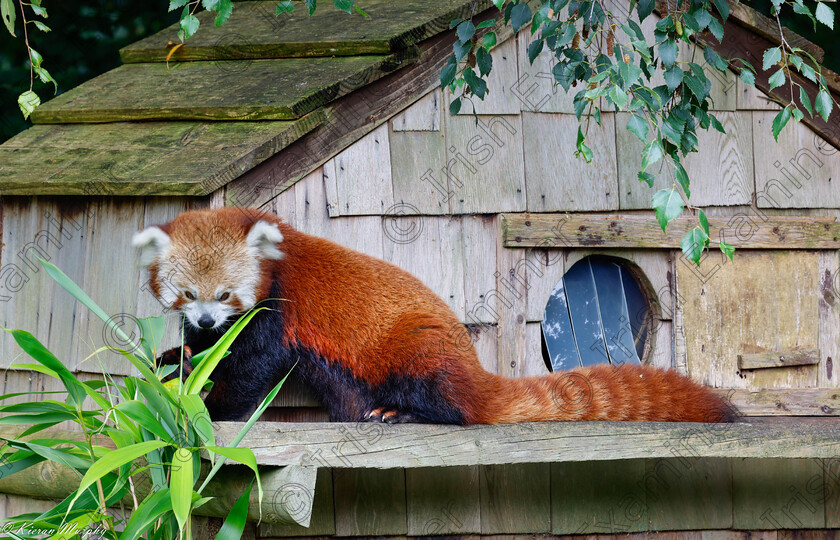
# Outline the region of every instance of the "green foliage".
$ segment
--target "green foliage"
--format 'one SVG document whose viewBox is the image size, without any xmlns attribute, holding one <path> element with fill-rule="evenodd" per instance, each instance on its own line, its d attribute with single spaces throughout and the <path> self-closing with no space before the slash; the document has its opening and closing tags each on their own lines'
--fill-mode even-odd
<svg viewBox="0 0 840 540">
<path fill-rule="evenodd" d="M 630 3 L 630 15 L 610 12 L 610 4 L 601 0 L 541 0 L 539 9 L 523 0 L 504 0 L 495 3 L 515 32 L 530 25 L 531 41 L 526 52 L 532 64 L 545 49 L 558 61 L 553 69 L 555 83 L 568 92 L 577 87 L 573 102 L 580 124 L 574 154 L 589 163 L 595 157 L 585 141 L 591 118 L 598 123 L 604 106 L 632 113 L 626 128 L 644 143 L 638 178 L 652 187 L 654 179 L 653 167 L 670 172 L 673 186 L 653 194 L 652 205 L 663 230 L 687 208 L 704 220 L 706 216 L 690 205 L 691 181 L 681 161 L 698 147 L 698 129 L 726 131 L 711 111 L 711 81 L 703 67 L 679 51 L 691 45 L 692 36 L 707 29 L 721 42 L 724 30 L 717 17 L 725 21 L 730 14 L 727 0 L 686 0 L 657 22 L 652 39 L 644 34 L 639 24 L 653 13 L 655 0 L 638 0 Z M 815 113 L 827 119 L 834 105 L 819 66 L 803 51 L 784 44 L 767 50 L 763 56 L 761 69 L 768 71 L 770 88 L 790 87 L 793 102 L 794 71 L 819 84 L 820 90 L 812 107 L 806 94 L 801 108 L 794 102 L 780 112 L 773 123 L 772 132 L 776 139 L 792 117 L 795 122 Z M 465 20 L 458 20 L 454 50 L 441 74 L 441 83 L 455 95 L 449 112 L 458 113 L 461 99 L 482 98 L 490 91 L 484 81 L 493 67 L 482 60 L 476 75 L 472 61 L 489 48 L 480 29 Z M 754 85 L 756 69 L 743 59 L 726 60 L 708 46 L 702 52 L 707 65 L 721 72 L 734 68 L 746 84 Z M 707 220 L 682 238 L 683 254 L 697 263 L 710 244 Z M 832 28 L 834 11 L 824 2 L 817 3 L 815 16 L 800 0 L 773 0 L 777 13 L 783 6 Z M 724 254 L 732 256 L 732 246 L 723 242 L 718 245 Z M 652 81 L 660 71 L 666 84 L 657 85 Z"/>
<path fill-rule="evenodd" d="M 240 318 L 207 353 L 194 357 L 198 366 L 184 383 L 179 377 L 164 384 L 162 377 L 167 367 L 154 365 L 163 332 L 163 316 L 142 320 L 140 341 L 131 351 L 105 347 L 121 353 L 145 378 L 125 377 L 120 382 L 105 374 L 105 381 L 81 381 L 32 335 L 22 330 L 7 330 L 26 354 L 39 364 L 23 364 L 60 380 L 68 395 L 64 401 L 50 400 L 0 406 L 0 423 L 31 426 L 19 437 L 6 439 L 1 451 L 5 474 L 13 474 L 48 460 L 75 470 L 80 477 L 79 488 L 51 510 L 37 515 L 27 514 L 6 519 L 12 531 L 28 524 L 24 529 L 49 528 L 57 531 L 62 524 L 73 523 L 83 528 L 99 525 L 105 529 L 105 538 L 122 540 L 191 538 L 191 515 L 196 508 L 210 499 L 200 495 L 228 458 L 248 466 L 254 473 L 261 500 L 262 492 L 255 456 L 250 449 L 236 447 L 276 395 L 285 379 L 274 388 L 228 447 L 216 445 L 209 415 L 199 394 L 207 386 L 209 374 L 225 354 L 230 345 L 258 310 L 252 311 Z M 94 301 L 54 265 L 41 260 L 49 276 L 106 323 L 127 343 L 133 343 Z M 234 504 L 216 540 L 240 539 L 247 516 L 250 485 Z M 24 440 L 25 436 L 40 432 L 62 421 L 71 421 L 80 427 L 79 439 L 44 438 Z M 120 520 L 104 510 L 132 500 L 130 520 Z M 205 452 L 214 463 L 209 472 L 202 474 L 200 453 Z M 16 533 L 13 538 L 36 538 L 32 534 Z M 113 448 L 101 444 L 109 438 Z M 0 396 L 1 402 L 17 395 Z M 117 532 L 117 525 L 124 525 L 123 533 Z"/>
</svg>

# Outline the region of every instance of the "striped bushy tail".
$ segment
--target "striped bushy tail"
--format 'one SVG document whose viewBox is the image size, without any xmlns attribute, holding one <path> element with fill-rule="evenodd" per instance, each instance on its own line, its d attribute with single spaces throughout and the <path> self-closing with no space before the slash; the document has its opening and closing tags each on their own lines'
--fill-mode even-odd
<svg viewBox="0 0 840 540">
<path fill-rule="evenodd" d="M 537 421 L 565 421 L 588 420 L 628 421 L 710 422 L 733 422 L 737 412 L 727 401 L 710 389 L 675 371 L 634 364 L 616 366 L 601 364 L 539 377 L 512 379 L 496 377 L 497 399 L 494 407 L 488 409 L 486 423 L 503 423 Z"/>
</svg>

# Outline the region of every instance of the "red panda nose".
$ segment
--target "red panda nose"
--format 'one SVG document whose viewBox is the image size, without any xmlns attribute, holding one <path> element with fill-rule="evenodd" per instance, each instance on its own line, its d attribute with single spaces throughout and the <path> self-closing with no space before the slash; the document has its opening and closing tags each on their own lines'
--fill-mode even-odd
<svg viewBox="0 0 840 540">
<path fill-rule="evenodd" d="M 205 329 L 213 327 L 215 324 L 215 322 L 211 316 L 206 313 L 199 318 L 198 323 L 200 327 Z"/>
</svg>

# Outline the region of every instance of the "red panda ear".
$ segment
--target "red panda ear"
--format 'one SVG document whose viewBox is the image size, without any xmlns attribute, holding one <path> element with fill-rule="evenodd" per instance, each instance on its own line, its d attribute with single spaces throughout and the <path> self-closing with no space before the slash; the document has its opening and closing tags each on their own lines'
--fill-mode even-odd
<svg viewBox="0 0 840 540">
<path fill-rule="evenodd" d="M 278 249 L 277 244 L 283 241 L 283 236 L 276 224 L 261 220 L 253 224 L 245 239 L 247 244 L 258 258 L 278 260 L 282 258 L 284 254 Z"/>
<path fill-rule="evenodd" d="M 157 260 L 160 255 L 170 244 L 170 238 L 163 228 L 158 226 L 151 226 L 135 234 L 132 239 L 132 245 L 141 250 L 140 257 L 140 267 L 147 267 Z"/>
</svg>

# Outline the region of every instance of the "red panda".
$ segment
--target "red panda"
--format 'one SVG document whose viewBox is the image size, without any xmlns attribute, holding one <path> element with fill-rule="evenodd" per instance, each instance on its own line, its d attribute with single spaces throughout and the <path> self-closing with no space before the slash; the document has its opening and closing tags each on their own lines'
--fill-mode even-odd
<svg viewBox="0 0 840 540">
<path fill-rule="evenodd" d="M 184 359 L 209 347 L 237 317 L 259 303 L 273 309 L 260 311 L 234 342 L 230 353 L 213 372 L 214 386 L 205 401 L 212 420 L 241 420 L 250 414 L 272 386 L 296 364 L 294 374 L 313 390 L 334 421 L 415 422 L 457 424 L 488 424 L 533 421 L 620 420 L 717 422 L 733 420 L 733 410 L 713 391 L 674 371 L 639 365 L 601 365 L 536 377 L 511 379 L 484 371 L 462 324 L 447 304 L 416 278 L 394 265 L 295 230 L 272 214 L 251 209 L 225 208 L 186 212 L 165 225 L 150 227 L 135 235 L 132 243 L 141 250 L 141 265 L 148 269 L 151 289 L 163 304 L 181 312 L 185 321 Z M 180 347 L 163 354 L 160 362 L 179 362 Z"/>
</svg>

